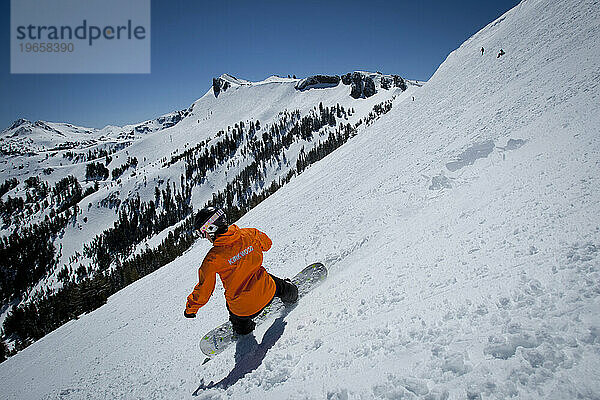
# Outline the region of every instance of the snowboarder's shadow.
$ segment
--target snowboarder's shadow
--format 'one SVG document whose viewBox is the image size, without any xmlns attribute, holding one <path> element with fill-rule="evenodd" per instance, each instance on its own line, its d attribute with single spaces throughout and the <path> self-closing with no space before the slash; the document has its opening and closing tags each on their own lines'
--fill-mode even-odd
<svg viewBox="0 0 600 400">
<path fill-rule="evenodd" d="M 272 324 L 265 333 L 259 345 L 253 333 L 238 339 L 236 343 L 235 364 L 234 368 L 227 376 L 217 383 L 211 382 L 206 386 L 202 380 L 200 385 L 192 395 L 197 396 L 201 390 L 216 388 L 226 389 L 235 384 L 246 375 L 258 368 L 262 363 L 267 353 L 281 337 L 287 324 L 284 319 L 293 307 L 290 307 L 285 309 L 279 317 L 275 319 Z"/>
</svg>

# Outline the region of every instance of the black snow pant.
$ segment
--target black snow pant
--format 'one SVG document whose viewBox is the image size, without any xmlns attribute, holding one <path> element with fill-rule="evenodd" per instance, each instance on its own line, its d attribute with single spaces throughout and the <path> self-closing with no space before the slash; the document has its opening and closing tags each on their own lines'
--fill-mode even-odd
<svg viewBox="0 0 600 400">
<path fill-rule="evenodd" d="M 227 307 L 229 314 L 229 319 L 232 323 L 233 331 L 239 335 L 245 335 L 251 333 L 257 324 L 252 320 L 256 317 L 267 307 L 271 304 L 272 299 L 264 308 L 252 315 L 248 316 L 238 316 L 232 313 L 228 306 Z M 294 303 L 297 299 L 297 293 L 298 291 L 296 286 L 290 282 L 286 281 L 271 274 L 269 274 L 274 281 L 276 286 L 276 291 L 273 297 L 278 297 L 283 301 L 287 303 Z"/>
</svg>

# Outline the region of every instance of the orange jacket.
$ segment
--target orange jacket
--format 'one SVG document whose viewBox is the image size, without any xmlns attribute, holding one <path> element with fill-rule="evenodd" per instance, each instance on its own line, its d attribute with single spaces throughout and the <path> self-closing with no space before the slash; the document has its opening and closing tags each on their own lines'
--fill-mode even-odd
<svg viewBox="0 0 600 400">
<path fill-rule="evenodd" d="M 216 279 L 216 274 L 218 273 L 225 289 L 225 297 L 229 308 L 232 313 L 239 316 L 249 316 L 258 312 L 268 304 L 274 297 L 276 288 L 275 283 L 262 265 L 263 257 L 263 252 L 270 249 L 272 242 L 267 235 L 254 228 L 239 228 L 235 225 L 231 225 L 226 233 L 217 237 L 199 269 L 199 282 L 187 299 L 186 313 L 196 313 L 198 309 L 207 303 L 214 290 Z"/>
</svg>

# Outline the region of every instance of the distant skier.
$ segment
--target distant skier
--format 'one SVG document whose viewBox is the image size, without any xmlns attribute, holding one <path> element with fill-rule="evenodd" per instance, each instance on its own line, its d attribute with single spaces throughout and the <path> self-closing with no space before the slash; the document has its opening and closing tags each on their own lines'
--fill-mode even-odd
<svg viewBox="0 0 600 400">
<path fill-rule="evenodd" d="M 506 53 L 502 50 L 504 49 L 500 49 L 500 51 L 497 56 L 497 58 L 499 58 L 505 54 Z"/>
<path fill-rule="evenodd" d="M 482 47 L 481 50 L 481 54 L 484 55 L 484 47 Z"/>
<path fill-rule="evenodd" d="M 222 210 L 212 207 L 208 207 L 201 210 L 196 216 L 194 226 L 195 234 L 209 240 L 213 245 L 206 255 L 198 271 L 199 282 L 188 297 L 184 317 L 195 318 L 198 309 L 205 305 L 214 291 L 217 272 L 222 282 L 225 292 L 226 303 L 233 329 L 239 336 L 251 333 L 256 325 L 253 320 L 275 297 L 279 297 L 284 303 L 295 303 L 298 298 L 298 288 L 287 279 L 283 280 L 268 273 L 262 265 L 263 253 L 271 248 L 272 242 L 267 235 L 254 228 L 239 228 L 234 224 L 228 225 L 226 215 Z"/>
</svg>

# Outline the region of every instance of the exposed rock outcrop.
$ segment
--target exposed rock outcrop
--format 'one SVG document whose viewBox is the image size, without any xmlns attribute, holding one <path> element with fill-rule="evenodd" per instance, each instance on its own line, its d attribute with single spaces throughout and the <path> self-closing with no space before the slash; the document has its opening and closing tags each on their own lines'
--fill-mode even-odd
<svg viewBox="0 0 600 400">
<path fill-rule="evenodd" d="M 228 89 L 233 86 L 238 86 L 251 85 L 252 83 L 246 80 L 240 79 L 228 74 L 223 74 L 218 78 L 213 78 L 213 91 L 216 98 L 221 92 L 225 92 Z"/>
<path fill-rule="evenodd" d="M 351 85 L 351 91 L 350 95 L 354 98 L 362 98 L 360 97 L 368 98 L 376 93 L 375 84 L 372 78 L 365 74 L 358 72 L 354 72 L 352 73 L 348 73 L 342 76 L 342 82 L 346 85 Z"/>
<path fill-rule="evenodd" d="M 404 91 L 407 89 L 407 85 L 404 79 L 397 75 L 392 75 L 390 76 L 382 76 L 381 79 L 381 87 L 386 90 L 388 90 L 392 87 L 397 87 Z"/>
<path fill-rule="evenodd" d="M 354 98 L 367 98 L 372 96 L 377 92 L 376 83 L 378 81 L 381 88 L 385 90 L 388 90 L 393 87 L 398 87 L 403 91 L 408 88 L 404 79 L 397 75 L 384 75 L 379 72 L 375 74 L 364 72 L 356 71 L 342 76 L 342 83 L 351 86 L 351 91 L 350 95 Z"/>
<path fill-rule="evenodd" d="M 217 78 L 213 78 L 213 90 L 216 98 L 222 90 L 224 92 L 231 86 L 230 82 L 229 82 L 225 80 L 221 77 Z"/>
<path fill-rule="evenodd" d="M 300 90 L 304 90 L 309 89 L 313 87 L 328 87 L 337 86 L 340 81 L 340 77 L 337 75 L 329 76 L 331 75 L 315 75 L 301 80 L 295 85 L 295 89 Z"/>
</svg>

